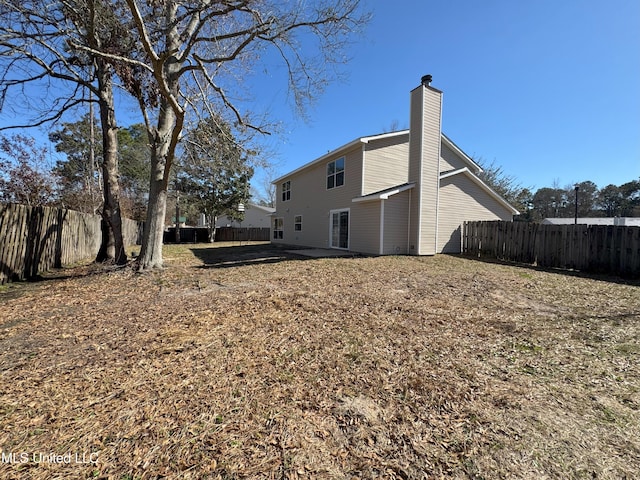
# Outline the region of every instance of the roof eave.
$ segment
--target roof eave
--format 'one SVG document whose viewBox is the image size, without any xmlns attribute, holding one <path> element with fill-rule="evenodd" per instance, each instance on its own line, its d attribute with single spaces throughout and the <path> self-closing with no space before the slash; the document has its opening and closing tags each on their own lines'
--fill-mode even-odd
<svg viewBox="0 0 640 480">
<path fill-rule="evenodd" d="M 483 171 L 482 167 L 478 164 L 448 137 L 443 133 L 441 135 L 444 142 L 467 163 L 480 173 Z"/>
<path fill-rule="evenodd" d="M 273 184 L 277 184 L 286 178 L 296 174 L 312 166 L 322 162 L 354 148 L 359 145 L 368 143 L 372 141 L 387 138 L 391 138 L 397 136 L 407 135 L 410 130 L 403 130 L 399 131 L 376 135 L 363 137 L 360 137 L 331 151 L 320 157 L 308 163 L 307 163 L 288 173 L 279 177 L 271 182 Z"/>
<path fill-rule="evenodd" d="M 442 180 L 460 174 L 464 174 L 468 176 L 487 193 L 508 209 L 515 215 L 520 215 L 519 211 L 492 189 L 484 182 L 466 167 L 446 173 L 440 175 L 440 180 Z"/>
<path fill-rule="evenodd" d="M 407 183 L 378 192 L 373 193 L 359 197 L 353 198 L 352 201 L 353 203 L 373 201 L 381 200 L 385 200 L 389 198 L 389 197 L 413 188 L 415 187 L 415 183 Z"/>
</svg>

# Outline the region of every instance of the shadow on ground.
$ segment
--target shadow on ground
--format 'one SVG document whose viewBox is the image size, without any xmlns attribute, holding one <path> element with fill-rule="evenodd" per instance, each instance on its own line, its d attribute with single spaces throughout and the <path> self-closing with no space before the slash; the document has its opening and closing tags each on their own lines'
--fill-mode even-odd
<svg viewBox="0 0 640 480">
<path fill-rule="evenodd" d="M 276 263 L 291 260 L 309 260 L 312 258 L 303 255 L 292 253 L 295 251 L 290 248 L 278 246 L 271 244 L 266 244 L 252 245 L 245 245 L 218 247 L 191 248 L 192 253 L 204 264 L 195 267 L 204 269 L 213 268 L 224 268 L 260 264 Z"/>
<path fill-rule="evenodd" d="M 519 268 L 532 271 L 550 273 L 570 277 L 595 280 L 623 285 L 640 286 L 640 278 L 624 277 L 617 275 L 607 273 L 587 272 L 582 271 L 558 268 L 546 267 L 524 263 L 509 261 L 486 257 L 479 257 L 471 255 L 461 254 L 452 254 L 455 256 L 480 262 L 489 264 L 493 264 Z"/>
</svg>

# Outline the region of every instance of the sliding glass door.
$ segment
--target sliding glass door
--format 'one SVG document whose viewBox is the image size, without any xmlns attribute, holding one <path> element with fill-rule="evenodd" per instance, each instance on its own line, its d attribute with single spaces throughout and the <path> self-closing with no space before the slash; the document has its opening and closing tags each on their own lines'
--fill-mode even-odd
<svg viewBox="0 0 640 480">
<path fill-rule="evenodd" d="M 349 249 L 349 209 L 344 209 L 342 210 L 334 210 L 330 212 L 330 239 L 332 248 Z"/>
</svg>

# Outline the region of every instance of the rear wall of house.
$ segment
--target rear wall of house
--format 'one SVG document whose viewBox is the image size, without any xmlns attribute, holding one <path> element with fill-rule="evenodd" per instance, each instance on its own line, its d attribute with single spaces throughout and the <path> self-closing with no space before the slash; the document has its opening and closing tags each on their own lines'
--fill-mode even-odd
<svg viewBox="0 0 640 480">
<path fill-rule="evenodd" d="M 272 243 L 306 246 L 321 248 L 329 248 L 329 210 L 345 208 L 351 209 L 353 205 L 351 200 L 360 195 L 362 174 L 361 161 L 362 150 L 359 145 L 348 152 L 329 158 L 295 174 L 284 178 L 277 184 L 276 211 L 273 215 L 274 219 L 280 217 L 284 219 L 284 234 L 282 239 L 274 239 L 272 234 Z M 345 156 L 345 181 L 343 186 L 327 190 L 327 164 L 341 157 Z M 290 189 L 291 197 L 289 201 L 282 201 L 282 183 L 288 180 L 292 183 Z M 294 219 L 296 215 L 302 215 L 302 231 L 294 231 Z"/>
<path fill-rule="evenodd" d="M 379 253 L 380 231 L 380 202 L 373 201 L 371 202 L 363 202 L 353 203 L 350 212 L 350 250 L 374 255 Z"/>
<path fill-rule="evenodd" d="M 498 202 L 476 183 L 463 173 L 441 180 L 440 199 L 440 207 L 438 217 L 438 234 L 437 249 L 439 253 L 461 253 L 461 236 L 462 224 L 466 221 L 489 220 L 512 220 L 513 216 L 512 212 Z"/>
<path fill-rule="evenodd" d="M 385 200 L 384 213 L 384 235 L 383 254 L 394 254 L 396 255 L 408 253 L 408 235 L 409 207 L 412 191 L 408 190 L 392 196 L 387 200 Z"/>
<path fill-rule="evenodd" d="M 362 195 L 366 195 L 408 182 L 409 142 L 409 133 L 396 137 L 391 137 L 373 141 L 365 145 L 363 175 L 363 182 Z"/>
</svg>

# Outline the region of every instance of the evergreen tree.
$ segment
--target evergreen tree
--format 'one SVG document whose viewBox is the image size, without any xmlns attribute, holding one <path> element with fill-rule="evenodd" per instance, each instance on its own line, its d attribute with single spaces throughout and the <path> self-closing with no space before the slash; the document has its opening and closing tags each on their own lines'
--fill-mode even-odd
<svg viewBox="0 0 640 480">
<path fill-rule="evenodd" d="M 182 193 L 190 207 L 205 215 L 209 233 L 209 241 L 214 242 L 217 216 L 225 215 L 241 220 L 243 215 L 238 209 L 239 204 L 246 204 L 249 198 L 249 181 L 253 174 L 253 168 L 249 162 L 254 153 L 245 151 L 238 143 L 229 125 L 220 119 L 211 117 L 200 122 L 197 127 L 186 136 L 184 151 L 175 183 L 178 191 Z"/>
<path fill-rule="evenodd" d="M 48 139 L 54 144 L 57 152 L 65 154 L 65 158 L 57 161 L 53 171 L 57 178 L 60 200 L 63 207 L 87 213 L 97 213 L 103 203 L 101 173 L 102 151 L 101 130 L 94 120 L 92 126 L 90 115 L 86 114 L 81 120 L 71 123 L 63 123 L 61 129 L 51 132 Z"/>
</svg>

